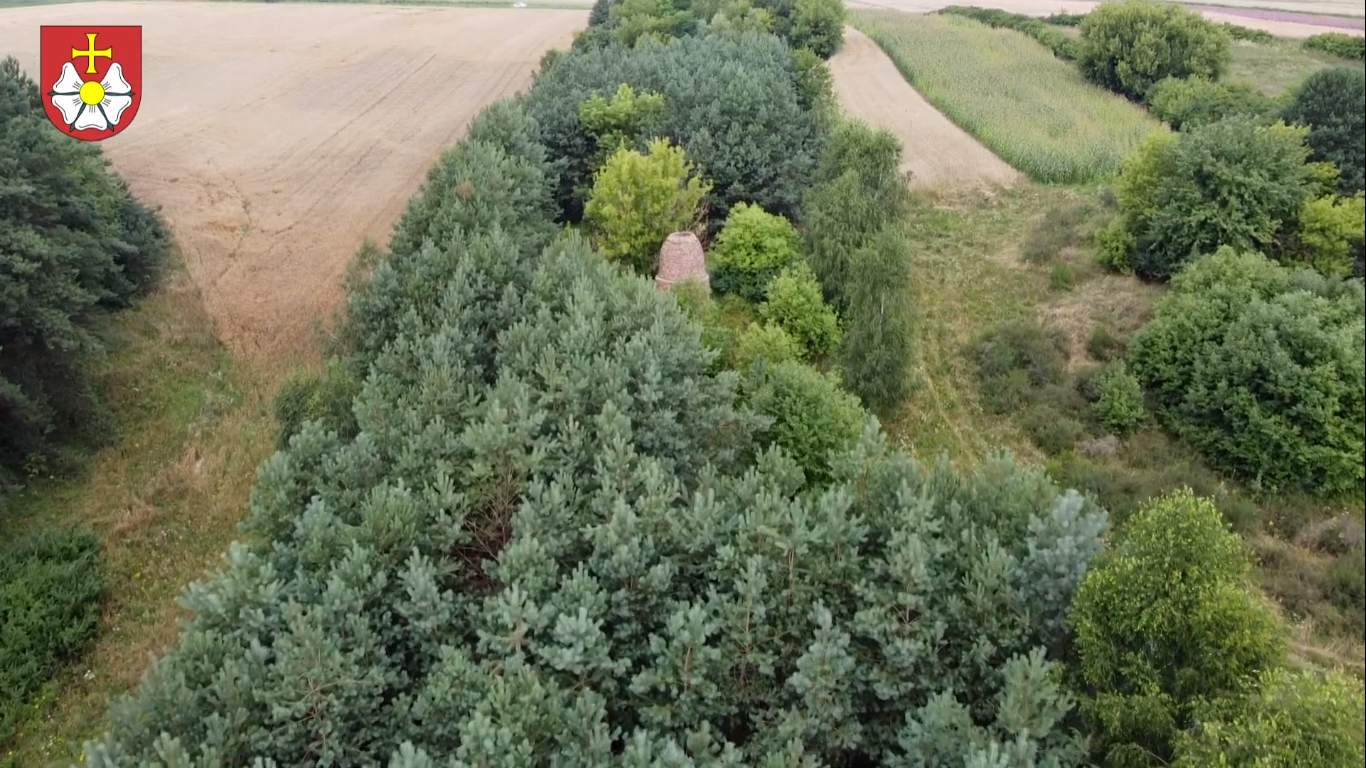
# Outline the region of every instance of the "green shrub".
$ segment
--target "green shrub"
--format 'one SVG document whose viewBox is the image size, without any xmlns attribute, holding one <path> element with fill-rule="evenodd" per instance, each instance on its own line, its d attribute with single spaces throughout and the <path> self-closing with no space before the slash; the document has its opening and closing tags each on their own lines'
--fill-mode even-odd
<svg viewBox="0 0 1366 768">
<path fill-rule="evenodd" d="M 136 200 L 122 179 L 110 171 L 98 144 L 76 141 L 55 131 L 43 111 L 41 93 L 12 56 L 0 60 L 0 472 L 58 472 L 80 443 L 103 443 L 114 435 L 114 426 L 90 375 L 107 353 L 103 334 L 109 314 L 125 307 L 155 284 L 170 251 L 170 238 L 157 215 Z"/>
<path fill-rule="evenodd" d="M 1346 624 L 1360 636 L 1366 623 L 1366 560 L 1361 547 L 1357 546 L 1337 555 L 1330 568 L 1328 576 L 1328 596 L 1331 603 L 1341 611 Z"/>
<path fill-rule="evenodd" d="M 1356 766 L 1366 761 L 1366 718 L 1363 714 L 1366 703 L 1361 679 L 1334 672 L 1276 670 L 1263 672 L 1255 692 L 1223 706 L 1213 707 L 1197 728 L 1181 736 L 1176 752 L 1175 768 L 1202 768 L 1206 766 L 1255 766 L 1259 768 L 1293 768 L 1299 766 Z"/>
<path fill-rule="evenodd" d="M 1075 14 L 1064 12 L 1057 12 L 1043 18 L 1044 23 L 1057 26 L 1072 27 L 1078 27 L 1085 18 L 1087 14 Z"/>
<path fill-rule="evenodd" d="M 800 237 L 788 219 L 764 211 L 761 207 L 740 202 L 733 207 L 708 256 L 708 268 L 712 285 L 720 293 L 735 294 L 754 303 L 763 301 L 767 285 L 780 273 L 800 259 Z"/>
<path fill-rule="evenodd" d="M 745 384 L 746 400 L 755 411 L 774 420 L 770 428 L 760 432 L 760 439 L 778 444 L 800 466 L 808 483 L 825 484 L 832 478 L 831 461 L 853 448 L 862 434 L 867 417 L 857 399 L 842 388 L 837 376 L 823 373 L 799 362 L 789 360 L 753 369 Z"/>
<path fill-rule="evenodd" d="M 1073 449 L 1076 444 L 1086 433 L 1085 426 L 1073 416 L 1048 405 L 1035 405 L 1025 412 L 1020 425 L 1039 448 L 1051 455 L 1061 454 Z"/>
<path fill-rule="evenodd" d="M 716 356 L 708 368 L 708 372 L 714 374 L 723 369 L 731 358 L 736 341 L 736 334 L 727 322 L 719 305 L 712 299 L 709 289 L 698 280 L 690 279 L 671 286 L 670 292 L 677 300 L 679 305 L 687 315 L 701 326 L 701 341 L 704 347 L 715 352 Z"/>
<path fill-rule="evenodd" d="M 791 51 L 794 82 L 802 109 L 817 113 L 828 113 L 833 111 L 836 105 L 832 74 L 827 64 L 816 53 L 804 48 L 798 48 Z"/>
<path fill-rule="evenodd" d="M 847 316 L 849 284 L 854 275 L 849 264 L 855 254 L 886 228 L 904 221 L 909 205 L 908 192 L 899 171 L 902 148 L 894 134 L 856 121 L 842 121 L 836 126 L 823 150 L 810 188 L 803 202 L 803 220 L 806 225 L 806 242 L 808 258 L 831 303 L 842 316 Z"/>
<path fill-rule="evenodd" d="M 610 8 L 606 28 L 610 29 L 611 39 L 625 47 L 632 47 L 643 38 L 663 41 L 683 35 L 693 23 L 693 17 L 687 11 L 677 8 L 671 0 L 622 0 Z"/>
<path fill-rule="evenodd" d="M 1273 42 L 1276 38 L 1270 32 L 1254 29 L 1238 24 L 1227 22 L 1221 22 L 1220 26 L 1232 40 L 1264 44 Z"/>
<path fill-rule="evenodd" d="M 1338 190 L 1341 194 L 1349 196 L 1366 188 L 1366 105 L 1366 73 L 1360 70 L 1338 67 L 1318 71 L 1308 77 L 1295 92 L 1283 115 L 1286 122 L 1310 127 L 1307 143 L 1312 150 L 1312 160 L 1332 163 L 1339 168 Z"/>
<path fill-rule="evenodd" d="M 1322 51 L 1337 57 L 1359 61 L 1366 60 L 1366 37 L 1333 32 L 1328 32 L 1310 36 L 1303 40 L 1302 45 L 1305 49 Z"/>
<path fill-rule="evenodd" d="M 579 106 L 579 123 L 596 144 L 596 151 L 591 162 L 594 169 L 599 169 L 609 156 L 623 147 L 629 147 L 640 139 L 654 136 L 665 111 L 664 98 L 656 93 L 645 92 L 637 94 L 629 85 L 622 83 L 610 101 L 595 93 Z"/>
<path fill-rule="evenodd" d="M 1154 84 L 1168 77 L 1184 78 L 1195 76 L 1217 81 L 1226 70 L 1231 59 L 1231 43 L 1225 31 L 1196 12 L 1177 5 L 1146 0 L 1101 3 L 1081 23 L 1078 65 L 1085 76 L 1094 82 L 1136 100 L 1141 99 Z"/>
<path fill-rule="evenodd" d="M 1116 335 L 1112 329 L 1104 325 L 1098 325 L 1093 331 L 1087 342 L 1086 347 L 1088 354 L 1097 361 L 1108 362 L 1123 357 L 1127 348 L 1127 343 Z"/>
<path fill-rule="evenodd" d="M 1139 381 L 1127 368 L 1121 359 L 1108 366 L 1095 380 L 1098 398 L 1092 406 L 1097 419 L 1106 429 L 1118 434 L 1127 434 L 1137 428 L 1146 417 L 1141 386 Z"/>
<path fill-rule="evenodd" d="M 1121 213 L 1099 239 L 1109 263 L 1123 262 L 1141 275 L 1168 279 L 1192 258 L 1226 245 L 1245 250 L 1271 250 L 1279 244 L 1278 237 L 1297 221 L 1304 204 L 1321 193 L 1322 174 L 1315 166 L 1306 164 L 1305 129 L 1278 125 L 1266 126 L 1249 117 L 1233 117 L 1183 133 L 1178 137 L 1154 137 L 1124 164 L 1115 190 Z"/>
<path fill-rule="evenodd" d="M 733 204 L 743 201 L 790 218 L 795 216 L 803 192 L 807 189 L 823 136 L 824 117 L 799 92 L 792 51 L 775 36 L 752 33 L 722 35 L 690 36 L 663 43 L 647 40 L 633 49 L 615 45 L 582 51 L 566 58 L 537 80 L 534 88 L 521 99 L 552 161 L 550 170 L 561 220 L 580 221 L 585 190 L 591 183 L 596 144 L 579 123 L 578 106 L 595 94 L 609 96 L 625 83 L 637 93 L 659 93 L 667 108 L 654 130 L 685 150 L 714 185 L 705 202 L 713 221 L 724 219 Z"/>
<path fill-rule="evenodd" d="M 682 149 L 671 145 L 667 139 L 659 139 L 650 143 L 647 155 L 623 147 L 614 153 L 596 175 L 585 211 L 585 223 L 594 236 L 595 245 L 605 257 L 628 266 L 639 275 L 653 276 L 656 271 L 659 249 L 669 234 L 688 229 L 700 220 L 699 207 L 711 185 L 696 176 Z"/>
<path fill-rule="evenodd" d="M 873 235 L 870 241 L 853 253 L 842 294 L 847 308 L 843 317 L 843 335 L 839 352 L 839 365 L 845 385 L 869 408 L 884 415 L 895 410 L 910 392 L 909 366 L 913 348 L 913 331 L 910 298 L 910 259 L 907 236 L 901 227 L 894 224 Z"/>
<path fill-rule="evenodd" d="M 32 696 L 96 633 L 101 609 L 100 600 L 107 583 L 96 537 L 87 531 L 42 529 L 18 540 L 0 544 L 0 743 L 6 742 L 18 726 L 31 715 L 26 706 Z"/>
<path fill-rule="evenodd" d="M 801 345 L 804 352 L 803 359 L 814 359 L 823 357 L 834 351 L 840 341 L 841 335 L 839 320 L 832 309 L 824 302 L 820 285 L 810 267 L 802 260 L 783 271 L 769 283 L 766 292 L 767 299 L 759 308 L 760 317 L 780 327 Z"/>
<path fill-rule="evenodd" d="M 789 43 L 793 48 L 810 50 L 822 59 L 828 59 L 842 47 L 845 16 L 844 0 L 795 0 L 790 27 L 787 37 Z"/>
<path fill-rule="evenodd" d="M 1128 521 L 1114 547 L 1099 559 L 1078 590 L 1072 614 L 1079 675 L 1084 695 L 1082 710 L 1093 725 L 1095 755 L 1113 765 L 1146 765 L 1153 759 L 1170 762 L 1178 734 L 1192 726 L 1203 701 L 1244 693 L 1254 676 L 1278 663 L 1281 653 L 1276 618 L 1250 593 L 1246 579 L 1251 565 L 1240 538 L 1227 529 L 1214 503 L 1183 490 L 1149 502 Z"/>
<path fill-rule="evenodd" d="M 1286 260 L 1302 263 L 1329 277 L 1345 277 L 1353 275 L 1354 261 L 1359 260 L 1366 234 L 1366 196 L 1359 192 L 1353 197 L 1346 200 L 1332 195 L 1307 202 L 1300 214 L 1296 236 L 1301 247 L 1300 252 Z"/>
<path fill-rule="evenodd" d="M 1212 82 L 1199 77 L 1181 78 L 1169 77 L 1154 85 L 1147 94 L 1146 101 L 1152 114 L 1167 123 L 1175 130 L 1187 130 L 1234 116 L 1249 116 L 1265 119 L 1272 117 L 1278 110 L 1277 103 L 1246 83 L 1228 83 Z"/>
<path fill-rule="evenodd" d="M 1170 431 L 1193 444 L 1213 465 L 1265 488 L 1301 488 L 1312 493 L 1331 494 L 1359 488 L 1364 475 L 1362 423 L 1366 422 L 1366 366 L 1363 290 L 1359 282 L 1338 282 L 1307 273 L 1296 275 L 1257 254 L 1240 254 L 1226 249 L 1195 262 L 1172 281 L 1172 291 L 1158 303 L 1155 318 L 1135 336 L 1129 351 L 1129 364 L 1159 408 L 1158 415 Z"/>
<path fill-rule="evenodd" d="M 1071 264 L 1063 263 L 1056 263 L 1051 267 L 1049 276 L 1050 280 L 1050 287 L 1055 290 L 1064 291 L 1070 291 L 1075 287 L 1076 281 L 1076 270 Z"/>
<path fill-rule="evenodd" d="M 1045 328 L 1032 320 L 1025 319 L 1008 322 L 987 333 L 975 346 L 974 353 L 984 404 L 994 413 L 1009 413 L 1020 409 L 1029 398 L 1031 391 L 1048 385 L 1061 383 L 1065 379 L 1067 340 L 1058 330 Z"/>
<path fill-rule="evenodd" d="M 736 340 L 732 362 L 735 369 L 746 372 L 757 362 L 762 360 L 770 364 L 801 360 L 804 353 L 800 343 L 780 327 L 771 323 L 753 323 Z"/>
<path fill-rule="evenodd" d="M 360 389 L 360 385 L 349 371 L 337 361 L 329 361 L 321 372 L 311 369 L 302 369 L 294 373 L 281 385 L 274 402 L 275 417 L 279 428 L 277 444 L 280 448 L 286 447 L 292 437 L 300 431 L 306 421 L 319 421 L 325 430 L 336 432 L 344 439 L 353 438 L 357 430 L 352 404 Z"/>
</svg>

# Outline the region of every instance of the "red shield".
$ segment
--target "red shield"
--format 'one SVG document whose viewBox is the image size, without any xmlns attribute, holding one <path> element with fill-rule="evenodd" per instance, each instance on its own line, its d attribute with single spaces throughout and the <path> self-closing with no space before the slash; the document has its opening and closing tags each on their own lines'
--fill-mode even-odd
<svg viewBox="0 0 1366 768">
<path fill-rule="evenodd" d="M 142 26 L 42 26 L 40 75 L 45 111 L 52 123 L 65 133 L 81 140 L 98 141 L 122 132 L 133 120 L 140 106 L 142 79 Z"/>
</svg>

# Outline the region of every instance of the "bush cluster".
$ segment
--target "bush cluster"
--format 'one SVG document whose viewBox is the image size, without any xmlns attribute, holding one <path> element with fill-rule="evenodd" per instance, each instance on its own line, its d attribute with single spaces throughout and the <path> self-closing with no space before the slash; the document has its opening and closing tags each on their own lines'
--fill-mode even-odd
<svg viewBox="0 0 1366 768">
<path fill-rule="evenodd" d="M 1183 78 L 1169 77 L 1153 85 L 1145 97 L 1151 114 L 1168 123 L 1176 131 L 1189 130 L 1235 116 L 1251 116 L 1271 122 L 1279 110 L 1278 104 L 1247 84 L 1214 82 L 1198 77 Z"/>
<path fill-rule="evenodd" d="M 1347 196 L 1366 189 L 1366 73 L 1343 66 L 1319 71 L 1311 75 L 1296 90 L 1291 101 L 1282 114 L 1288 123 L 1308 126 L 1309 132 L 1306 142 L 1312 151 L 1312 160 L 1332 163 L 1339 169 L 1338 191 Z"/>
<path fill-rule="evenodd" d="M 1225 30 L 1203 18 L 1199 13 L 1174 4 L 1153 2 L 1149 0 L 1126 0 L 1099 4 L 1080 24 L 1078 65 L 1085 76 L 1096 83 L 1135 100 L 1142 100 L 1153 85 L 1168 77 L 1183 78 L 1197 76 L 1213 81 L 1219 79 L 1227 69 L 1231 58 L 1230 38 Z"/>
<path fill-rule="evenodd" d="M 841 333 L 838 317 L 824 301 L 821 286 L 807 262 L 799 261 L 782 272 L 769 283 L 766 292 L 766 299 L 759 309 L 760 317 L 784 330 L 800 344 L 807 359 L 821 358 L 833 352 L 840 343 Z"/>
<path fill-rule="evenodd" d="M 1158 407 L 1158 415 L 1172 432 L 1191 443 L 1216 467 L 1268 489 L 1300 488 L 1312 493 L 1331 494 L 1359 489 L 1365 476 L 1363 425 L 1366 421 L 1366 303 L 1360 281 L 1338 281 L 1308 272 L 1295 274 L 1255 253 L 1239 253 L 1228 247 L 1191 264 L 1172 281 L 1172 292 L 1159 303 L 1154 320 L 1141 330 L 1130 347 L 1129 364 Z"/>
<path fill-rule="evenodd" d="M 704 201 L 714 222 L 722 221 L 735 203 L 744 202 L 793 218 L 818 156 L 823 132 L 822 110 L 809 102 L 809 95 L 798 92 L 799 77 L 791 52 L 779 38 L 757 33 L 676 38 L 665 42 L 644 40 L 634 48 L 612 45 L 569 55 L 538 76 L 523 102 L 548 156 L 561 220 L 579 221 L 599 149 L 597 140 L 580 121 L 580 106 L 595 96 L 608 98 L 624 84 L 636 91 L 661 95 L 666 112 L 629 139 L 629 147 L 642 151 L 653 138 L 664 138 L 685 149 L 689 159 L 714 186 Z"/>
<path fill-rule="evenodd" d="M 59 670 L 60 665 L 83 647 L 97 629 L 106 578 L 96 537 L 87 531 L 42 529 L 17 540 L 0 543 L 0 744 L 7 741 L 15 728 L 31 715 L 25 704 Z"/>
<path fill-rule="evenodd" d="M 656 273 L 660 247 L 671 233 L 687 230 L 699 223 L 701 202 L 710 190 L 710 184 L 696 176 L 682 148 L 673 146 L 664 138 L 651 143 L 645 155 L 625 147 L 616 151 L 596 174 L 584 213 L 584 221 L 598 251 L 611 260 L 622 263 L 639 275 L 652 276 Z"/>
<path fill-rule="evenodd" d="M 1057 23 L 1051 20 L 1057 16 L 1044 19 L 995 9 L 988 9 L 972 6 L 950 6 L 940 10 L 941 13 L 966 17 L 995 28 L 1011 29 L 1027 35 L 1051 50 L 1060 60 L 1075 61 L 1079 53 L 1079 45 L 1077 40 L 1056 28 Z M 1066 26 L 1077 26 L 1083 17 L 1061 14 L 1067 22 Z"/>
<path fill-rule="evenodd" d="M 1324 182 L 1334 171 L 1308 163 L 1309 149 L 1304 145 L 1308 130 L 1280 124 L 1265 125 L 1253 117 L 1232 117 L 1175 135 L 1156 135 L 1124 163 L 1115 190 L 1121 213 L 1100 235 L 1103 259 L 1109 264 L 1129 268 L 1145 276 L 1170 279 L 1192 258 L 1226 246 L 1281 255 L 1288 234 L 1307 203 L 1324 193 Z"/>
<path fill-rule="evenodd" d="M 1082 714 L 1092 727 L 1094 756 L 1110 766 L 1170 764 L 1180 735 L 1195 726 L 1204 702 L 1246 694 L 1259 673 L 1276 667 L 1283 653 L 1275 616 L 1252 595 L 1246 578 L 1251 565 L 1239 536 L 1227 530 L 1218 510 L 1208 501 L 1181 491 L 1151 501 L 1127 522 L 1119 538 L 1088 573 L 1077 594 L 1071 618 L 1074 627 Z"/>
<path fill-rule="evenodd" d="M 1366 37 L 1330 32 L 1309 36 L 1301 43 L 1305 49 L 1321 51 L 1341 58 L 1361 61 L 1366 60 Z"/>
<path fill-rule="evenodd" d="M 72 450 L 80 441 L 103 442 L 113 428 L 90 375 L 107 351 L 101 331 L 109 314 L 124 307 L 153 285 L 169 252 L 169 238 L 159 218 L 134 198 L 123 180 L 108 169 L 98 146 L 57 134 L 44 114 L 39 89 L 11 56 L 0 62 L 0 242 L 0 489 L 5 488 L 3 473 L 47 474 L 70 468 Z"/>
<path fill-rule="evenodd" d="M 732 208 L 708 255 L 708 269 L 713 287 L 720 293 L 737 295 L 752 303 L 763 301 L 769 283 L 801 258 L 799 234 L 791 222 L 783 217 L 764 211 L 761 207 L 741 202 Z"/>
</svg>

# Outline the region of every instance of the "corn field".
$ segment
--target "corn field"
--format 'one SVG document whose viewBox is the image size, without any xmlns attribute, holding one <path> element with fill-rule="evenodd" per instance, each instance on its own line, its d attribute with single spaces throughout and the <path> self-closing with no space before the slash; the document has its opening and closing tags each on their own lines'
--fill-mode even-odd
<svg viewBox="0 0 1366 768">
<path fill-rule="evenodd" d="M 853 14 L 855 25 L 882 47 L 905 77 L 939 110 L 1007 162 L 1036 181 L 1048 183 L 1083 183 L 1114 175 L 1121 161 L 1150 133 L 1166 129 L 1142 108 L 1085 81 L 1076 69 L 1027 36 L 1011 30 L 991 28 L 969 19 L 954 16 L 918 15 L 896 12 L 860 12 Z"/>
</svg>

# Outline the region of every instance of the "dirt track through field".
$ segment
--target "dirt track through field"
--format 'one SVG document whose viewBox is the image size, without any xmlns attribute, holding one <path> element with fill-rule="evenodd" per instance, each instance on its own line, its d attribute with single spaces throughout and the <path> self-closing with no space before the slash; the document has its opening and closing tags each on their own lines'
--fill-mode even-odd
<svg viewBox="0 0 1366 768">
<path fill-rule="evenodd" d="M 327 319 L 341 298 L 340 278 L 365 237 L 386 244 L 391 227 L 439 154 L 458 140 L 478 109 L 526 87 L 544 50 L 569 46 L 574 31 L 586 25 L 585 11 L 461 8 L 404 8 L 357 5 L 158 3 L 80 3 L 0 11 L 0 55 L 12 52 L 37 80 L 40 24 L 142 24 L 145 68 L 143 101 L 134 123 L 121 134 L 102 142 L 113 164 L 143 199 L 161 206 L 221 335 L 235 353 L 268 362 L 311 349 L 314 321 Z"/>
<path fill-rule="evenodd" d="M 839 101 L 847 113 L 874 126 L 888 129 L 900 139 L 904 147 L 902 170 L 912 172 L 911 186 L 919 188 L 943 187 L 954 188 L 1015 184 L 1023 176 L 935 109 L 904 78 L 894 64 L 874 41 L 853 28 L 846 28 L 844 47 L 829 61 Z"/>
</svg>

